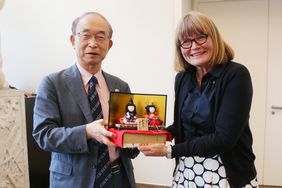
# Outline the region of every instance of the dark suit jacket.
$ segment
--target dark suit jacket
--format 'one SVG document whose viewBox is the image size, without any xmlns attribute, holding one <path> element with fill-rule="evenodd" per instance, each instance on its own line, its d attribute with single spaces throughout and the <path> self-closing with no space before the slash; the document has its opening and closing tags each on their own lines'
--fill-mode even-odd
<svg viewBox="0 0 282 188">
<path fill-rule="evenodd" d="M 228 62 L 228 63 L 216 66 L 216 68 L 210 72 L 215 78 L 215 96 L 213 112 L 213 134 L 208 133 L 205 135 L 188 141 L 184 139 L 181 116 L 182 107 L 188 92 L 191 88 L 189 80 L 192 79 L 190 72 L 181 72 L 176 76 L 175 89 L 175 101 L 174 124 L 167 128 L 174 136 L 176 145 L 172 147 L 172 157 L 178 158 L 182 156 L 194 156 L 211 157 L 215 155 L 220 155 L 224 165 L 229 182 L 232 187 L 241 187 L 245 185 L 255 178 L 256 174 L 256 170 L 254 164 L 255 156 L 252 150 L 252 136 L 249 125 L 249 115 L 252 99 L 252 85 L 249 71 L 243 65 L 233 62 Z"/>
<path fill-rule="evenodd" d="M 41 82 L 36 99 L 34 110 L 34 121 L 33 136 L 40 147 L 45 150 L 52 152 L 52 157 L 50 167 L 50 187 L 59 188 L 93 188 L 95 179 L 97 159 L 97 142 L 93 140 L 86 140 L 86 124 L 93 121 L 87 95 L 84 88 L 81 77 L 76 65 L 74 65 L 69 68 L 59 72 L 46 76 Z M 116 77 L 103 72 L 107 84 L 110 91 L 118 90 L 122 92 L 130 92 L 128 84 Z M 126 153 L 123 149 L 121 152 L 121 160 L 125 168 L 131 187 L 135 187 L 135 183 L 132 164 Z"/>
</svg>

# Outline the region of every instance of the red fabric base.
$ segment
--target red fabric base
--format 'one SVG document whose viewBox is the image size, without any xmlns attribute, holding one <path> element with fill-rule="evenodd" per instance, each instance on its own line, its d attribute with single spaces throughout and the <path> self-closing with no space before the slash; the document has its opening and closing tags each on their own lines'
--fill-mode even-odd
<svg viewBox="0 0 282 188">
<path fill-rule="evenodd" d="M 166 134 L 167 136 L 167 141 L 171 141 L 172 140 L 172 136 L 169 131 L 163 130 L 151 130 L 147 131 L 133 130 L 120 130 L 113 128 L 109 128 L 109 130 L 117 135 L 115 138 L 111 138 L 111 141 L 117 145 L 117 146 L 122 147 L 123 147 L 123 137 L 124 133 L 139 134 L 156 135 L 162 134 Z"/>
</svg>

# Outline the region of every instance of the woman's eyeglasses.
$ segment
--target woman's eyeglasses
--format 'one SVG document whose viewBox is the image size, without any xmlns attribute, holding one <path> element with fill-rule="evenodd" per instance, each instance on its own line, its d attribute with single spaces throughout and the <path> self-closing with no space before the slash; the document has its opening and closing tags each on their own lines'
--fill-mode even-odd
<svg viewBox="0 0 282 188">
<path fill-rule="evenodd" d="M 190 49 L 192 47 L 192 43 L 194 42 L 198 44 L 199 45 L 200 45 L 204 44 L 207 40 L 208 35 L 206 34 L 200 34 L 200 35 L 192 39 L 187 39 L 181 42 L 180 45 L 182 48 L 186 49 Z"/>
</svg>

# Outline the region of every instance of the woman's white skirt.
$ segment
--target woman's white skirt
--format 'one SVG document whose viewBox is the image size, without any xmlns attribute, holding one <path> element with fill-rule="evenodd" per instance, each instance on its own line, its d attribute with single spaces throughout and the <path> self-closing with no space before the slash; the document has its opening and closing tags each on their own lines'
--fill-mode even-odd
<svg viewBox="0 0 282 188">
<path fill-rule="evenodd" d="M 192 157 L 183 157 L 179 158 L 179 162 L 176 169 L 173 179 L 172 186 L 174 188 L 201 188 L 199 187 L 208 188 L 230 188 L 226 175 L 226 172 L 220 157 L 217 155 L 211 158 L 197 157 L 198 156 Z M 243 187 L 245 188 L 258 188 L 258 183 L 256 178 L 248 184 Z"/>
</svg>

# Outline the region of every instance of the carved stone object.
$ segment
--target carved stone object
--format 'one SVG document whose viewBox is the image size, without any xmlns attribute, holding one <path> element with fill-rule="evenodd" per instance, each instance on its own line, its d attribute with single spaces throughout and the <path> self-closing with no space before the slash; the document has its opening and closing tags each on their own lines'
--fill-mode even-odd
<svg viewBox="0 0 282 188">
<path fill-rule="evenodd" d="M 27 155 L 27 144 L 26 133 L 25 108 L 24 93 L 20 91 L 8 89 L 4 89 L 0 91 L 0 188 L 29 188 L 28 158 Z"/>
</svg>

